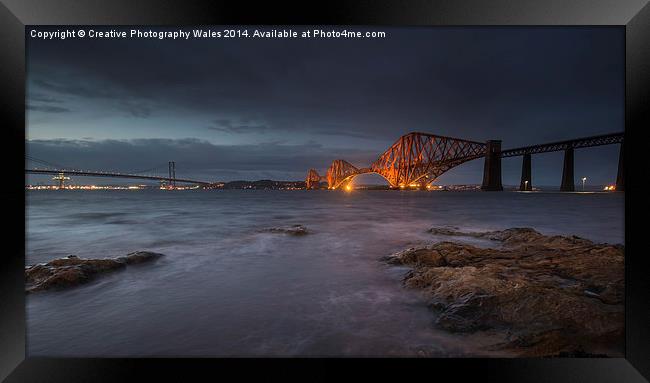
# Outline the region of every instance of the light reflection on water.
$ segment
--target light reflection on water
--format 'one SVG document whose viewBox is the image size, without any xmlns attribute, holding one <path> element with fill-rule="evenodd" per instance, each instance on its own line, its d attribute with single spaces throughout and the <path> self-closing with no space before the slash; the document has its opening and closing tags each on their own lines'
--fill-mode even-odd
<svg viewBox="0 0 650 383">
<path fill-rule="evenodd" d="M 42 262 L 70 254 L 86 257 L 116 257 L 139 249 L 161 252 L 167 256 L 151 265 L 138 265 L 100 278 L 89 284 L 70 290 L 28 295 L 28 354 L 33 355 L 64 356 L 333 355 L 419 355 L 442 356 L 477 355 L 476 344 L 485 341 L 476 337 L 448 334 L 433 327 L 434 316 L 418 292 L 406 290 L 399 284 L 406 269 L 386 266 L 378 258 L 409 246 L 439 239 L 425 232 L 431 226 L 455 226 L 465 230 L 487 230 L 530 226 L 546 234 L 574 234 L 601 242 L 623 243 L 623 193 L 604 194 L 358 191 L 350 193 L 323 191 L 150 191 L 35 191 L 27 193 L 27 264 Z M 312 234 L 296 237 L 259 231 L 267 227 L 304 224 Z"/>
</svg>

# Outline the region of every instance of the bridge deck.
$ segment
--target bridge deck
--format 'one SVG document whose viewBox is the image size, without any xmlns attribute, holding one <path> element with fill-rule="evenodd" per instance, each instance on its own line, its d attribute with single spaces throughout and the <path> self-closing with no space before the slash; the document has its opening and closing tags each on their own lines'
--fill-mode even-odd
<svg viewBox="0 0 650 383">
<path fill-rule="evenodd" d="M 120 178 L 140 179 L 147 180 L 167 181 L 174 180 L 175 182 L 205 185 L 210 185 L 210 182 L 200 181 L 187 179 L 140 175 L 119 173 L 88 171 L 70 170 L 55 170 L 33 169 L 25 169 L 25 173 L 38 174 L 51 174 L 56 175 L 62 173 L 66 175 L 85 176 L 97 177 Z"/>
<path fill-rule="evenodd" d="M 571 148 L 576 148 L 589 147 L 622 143 L 624 138 L 624 132 L 610 134 L 587 137 L 576 139 L 536 145 L 505 150 L 501 151 L 501 157 L 505 157 L 520 156 L 526 154 L 533 154 L 565 150 Z"/>
</svg>

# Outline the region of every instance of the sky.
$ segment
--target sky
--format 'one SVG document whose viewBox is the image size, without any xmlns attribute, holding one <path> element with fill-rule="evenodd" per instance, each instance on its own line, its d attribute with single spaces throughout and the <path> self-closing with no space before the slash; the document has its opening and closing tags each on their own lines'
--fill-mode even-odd
<svg viewBox="0 0 650 383">
<path fill-rule="evenodd" d="M 533 144 L 624 131 L 624 29 L 612 27 L 449 27 L 359 28 L 355 30 L 382 30 L 387 36 L 381 39 L 85 39 L 45 40 L 27 37 L 26 147 L 30 156 L 72 168 L 124 171 L 137 171 L 176 161 L 177 177 L 216 181 L 271 179 L 280 180 L 303 180 L 309 168 L 315 168 L 323 175 L 333 159 L 342 158 L 359 167 L 366 167 L 402 135 L 413 130 L 479 141 L 501 138 L 504 149 Z M 575 157 L 576 179 L 586 176 L 592 184 L 614 183 L 619 150 L 618 145 L 577 150 Z M 562 171 L 562 152 L 533 156 L 533 185 L 559 185 Z M 483 162 L 476 159 L 441 175 L 437 184 L 481 183 Z M 503 184 L 519 184 L 521 157 L 503 159 Z M 385 183 L 378 175 L 362 176 L 361 183 Z M 31 176 L 29 182 L 49 182 L 47 178 Z M 59 27 L 38 27 L 39 31 L 63 29 Z M 172 31 L 179 28 L 153 28 Z"/>
</svg>

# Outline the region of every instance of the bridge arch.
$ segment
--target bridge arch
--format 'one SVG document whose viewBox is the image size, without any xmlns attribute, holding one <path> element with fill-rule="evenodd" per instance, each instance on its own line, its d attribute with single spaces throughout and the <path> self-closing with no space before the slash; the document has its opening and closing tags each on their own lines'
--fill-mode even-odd
<svg viewBox="0 0 650 383">
<path fill-rule="evenodd" d="M 351 183 L 356 178 L 363 175 L 367 175 L 374 174 L 379 176 L 385 180 L 391 187 L 390 182 L 385 176 L 380 173 L 373 171 L 368 170 L 370 171 L 361 171 L 354 174 L 352 174 L 341 180 L 332 187 L 329 188 L 333 189 L 337 189 L 343 186 L 344 185 Z"/>
<path fill-rule="evenodd" d="M 335 159 L 331 164 L 327 171 L 326 177 L 329 189 L 337 189 L 344 183 L 350 179 L 355 175 L 360 173 L 362 170 L 356 167 L 350 163 L 344 160 L 340 159 Z"/>
</svg>

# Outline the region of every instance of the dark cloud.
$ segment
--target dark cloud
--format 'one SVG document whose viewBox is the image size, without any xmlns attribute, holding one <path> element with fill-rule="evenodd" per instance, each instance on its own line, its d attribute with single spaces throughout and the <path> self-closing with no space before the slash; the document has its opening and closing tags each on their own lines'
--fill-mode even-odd
<svg viewBox="0 0 650 383">
<path fill-rule="evenodd" d="M 227 119 L 216 119 L 213 126 L 209 126 L 208 129 L 227 133 L 234 134 L 264 133 L 268 131 L 269 127 L 262 125 L 244 125 L 235 123 L 231 120 Z"/>
<path fill-rule="evenodd" d="M 151 116 L 152 112 L 150 107 L 142 103 L 124 101 L 120 103 L 120 107 L 130 114 L 130 115 L 134 117 L 145 118 Z"/>
<path fill-rule="evenodd" d="M 368 132 L 356 132 L 353 130 L 342 130 L 334 128 L 328 130 L 316 130 L 314 133 L 318 135 L 331 136 L 347 137 L 358 138 L 363 138 L 365 139 L 370 138 L 374 138 L 374 135 Z"/>
<path fill-rule="evenodd" d="M 62 103 L 63 101 L 59 99 L 57 99 L 53 97 L 42 94 L 36 93 L 32 93 L 34 94 L 30 94 L 29 100 L 32 101 L 46 103 Z"/>
<path fill-rule="evenodd" d="M 32 84 L 38 89 L 47 91 L 62 95 L 71 95 L 86 98 L 107 98 L 119 96 L 119 93 L 112 91 L 110 87 L 93 86 L 87 83 L 74 81 L 64 82 L 61 80 L 48 80 L 36 79 Z"/>
<path fill-rule="evenodd" d="M 63 113 L 70 112 L 71 110 L 67 108 L 63 107 L 47 105 L 37 105 L 29 104 L 26 106 L 27 110 L 28 110 L 46 113 Z"/>
<path fill-rule="evenodd" d="M 36 90 L 44 90 L 86 98 L 116 98 L 148 102 L 152 109 L 184 108 L 207 115 L 218 110 L 220 114 L 263 121 L 268 128 L 289 131 L 327 131 L 329 126 L 341 124 L 352 125 L 353 134 L 368 134 L 388 138 L 414 130 L 478 139 L 509 138 L 517 145 L 536 141 L 538 126 L 556 139 L 621 129 L 623 98 L 623 29 L 604 28 L 388 28 L 388 38 L 381 40 L 304 40 L 280 41 L 258 40 L 200 40 L 178 41 L 136 40 L 77 40 L 51 41 L 29 40 L 29 78 Z M 525 135 L 512 133 L 524 129 Z"/>
<path fill-rule="evenodd" d="M 48 92 L 60 96 L 73 96 L 86 102 L 90 99 L 108 101 L 115 108 L 133 117 L 146 118 L 152 114 L 152 110 L 147 99 L 134 96 L 127 91 L 114 86 L 110 83 L 106 83 L 96 79 L 90 78 L 82 82 L 68 78 L 57 78 L 55 74 L 49 80 L 35 79 L 32 86 L 39 91 Z M 38 93 L 34 95 L 28 92 L 28 100 L 33 101 L 39 101 L 39 99 L 45 99 L 49 102 L 62 102 L 51 96 L 46 96 Z M 43 109 L 41 110 L 46 112 L 49 110 Z"/>
</svg>

